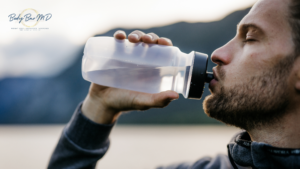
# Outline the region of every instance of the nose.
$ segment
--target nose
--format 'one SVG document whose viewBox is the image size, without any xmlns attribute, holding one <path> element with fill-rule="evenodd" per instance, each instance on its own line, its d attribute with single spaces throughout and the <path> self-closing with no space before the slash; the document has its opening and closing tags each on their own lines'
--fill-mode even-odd
<svg viewBox="0 0 300 169">
<path fill-rule="evenodd" d="M 221 47 L 215 50 L 212 54 L 211 58 L 212 62 L 217 64 L 218 65 L 226 65 L 230 63 L 232 59 L 233 55 L 232 56 L 233 52 L 233 47 L 231 47 L 231 42 L 228 42 L 228 43 Z"/>
</svg>

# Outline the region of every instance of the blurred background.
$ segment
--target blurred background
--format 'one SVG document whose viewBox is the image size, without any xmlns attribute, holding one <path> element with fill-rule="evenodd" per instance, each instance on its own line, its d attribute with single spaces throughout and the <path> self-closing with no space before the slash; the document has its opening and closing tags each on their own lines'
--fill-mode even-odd
<svg viewBox="0 0 300 169">
<path fill-rule="evenodd" d="M 19 168 L 10 163 L 21 150 L 26 155 L 24 147 L 35 147 L 40 150 L 24 160 L 29 168 L 45 168 L 48 159 L 59 137 L 62 128 L 69 120 L 79 102 L 83 100 L 88 92 L 89 82 L 83 80 L 81 73 L 81 60 L 85 43 L 88 38 L 94 36 L 112 36 L 116 30 L 124 30 L 127 34 L 137 29 L 148 33 L 153 32 L 162 37 L 169 37 L 175 46 L 179 47 L 183 52 L 188 53 L 193 50 L 210 55 L 214 50 L 228 42 L 236 34 L 236 27 L 239 22 L 248 12 L 256 0 L 180 0 L 153 0 L 149 1 L 131 0 L 87 0 L 83 1 L 65 0 L 42 1 L 32 0 L 12 0 L 0 2 L 0 123 L 0 168 Z M 189 100 L 182 97 L 163 109 L 153 109 L 141 112 L 130 112 L 121 116 L 113 136 L 116 140 L 116 147 L 120 146 L 129 136 L 122 135 L 123 131 L 130 134 L 132 140 L 140 140 L 147 145 L 147 141 L 156 142 L 168 133 L 172 133 L 165 140 L 172 139 L 175 146 L 178 142 L 176 136 L 190 140 L 202 133 L 203 138 L 209 135 L 219 141 L 214 144 L 227 146 L 224 140 L 228 141 L 236 129 L 225 126 L 213 119 L 208 118 L 203 112 L 202 101 L 209 93 L 207 85 L 201 100 Z M 42 21 L 30 29 L 16 21 L 10 22 L 8 16 L 13 13 L 18 15 L 28 8 L 34 9 L 41 14 L 51 13 L 52 17 L 47 21 Z M 110 157 L 116 157 L 107 155 L 102 168 L 116 168 L 117 164 L 113 164 L 109 162 Z M 150 164 L 141 162 L 141 166 L 130 166 L 130 162 L 126 161 L 130 168 L 148 168 Z M 226 147 L 221 150 L 210 150 L 211 155 L 220 152 L 226 152 Z M 208 69 L 210 72 L 214 65 L 210 60 Z M 137 137 L 142 133 L 150 137 Z M 191 145 L 191 150 L 195 148 L 196 141 Z M 169 161 L 176 161 L 177 158 L 170 158 Z M 174 154 L 166 149 L 165 153 Z M 34 163 L 36 158 L 43 158 Z M 25 158 L 19 153 L 20 159 Z M 213 140 L 207 140 L 208 144 Z M 137 149 L 136 155 L 140 154 Z M 199 153 L 195 153 L 195 158 Z M 20 147 L 16 148 L 17 143 Z M 155 146 L 163 146 L 159 144 Z M 181 150 L 185 151 L 189 148 Z"/>
</svg>

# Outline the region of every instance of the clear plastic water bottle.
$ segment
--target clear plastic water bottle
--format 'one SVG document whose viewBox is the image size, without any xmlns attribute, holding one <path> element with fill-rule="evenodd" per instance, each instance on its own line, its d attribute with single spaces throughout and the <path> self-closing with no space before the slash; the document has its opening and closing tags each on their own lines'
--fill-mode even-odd
<svg viewBox="0 0 300 169">
<path fill-rule="evenodd" d="M 158 93 L 163 91 L 172 90 L 183 95 L 185 98 L 200 99 L 202 95 L 205 81 L 206 83 L 213 79 L 212 73 L 206 73 L 208 59 L 208 55 L 192 51 L 192 52 L 188 54 L 181 52 L 178 47 L 153 44 L 149 44 L 141 42 L 137 43 L 130 43 L 127 39 L 121 40 L 111 37 L 90 37 L 87 42 L 84 49 L 84 53 L 82 61 L 82 75 L 85 80 L 101 85 L 117 88 L 149 93 Z"/>
</svg>

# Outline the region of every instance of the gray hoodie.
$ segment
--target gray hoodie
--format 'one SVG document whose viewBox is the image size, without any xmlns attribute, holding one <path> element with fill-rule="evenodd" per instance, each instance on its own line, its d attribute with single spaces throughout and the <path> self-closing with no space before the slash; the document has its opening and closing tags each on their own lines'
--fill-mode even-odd
<svg viewBox="0 0 300 169">
<path fill-rule="evenodd" d="M 277 148 L 267 144 L 259 142 L 251 141 L 247 131 L 242 131 L 235 136 L 234 136 L 228 145 L 228 156 L 220 154 L 213 158 L 209 157 L 204 157 L 193 163 L 183 163 L 159 167 L 156 169 L 233 169 L 255 168 L 260 169 L 300 169 L 300 149 L 291 149 Z M 48 168 L 51 169 L 94 169 L 98 160 L 102 158 L 107 151 L 109 146 L 109 139 L 108 139 L 110 132 L 114 125 L 104 125 L 95 123 L 86 118 L 81 111 L 81 105 L 80 103 L 70 121 L 65 127 L 50 160 Z"/>
</svg>

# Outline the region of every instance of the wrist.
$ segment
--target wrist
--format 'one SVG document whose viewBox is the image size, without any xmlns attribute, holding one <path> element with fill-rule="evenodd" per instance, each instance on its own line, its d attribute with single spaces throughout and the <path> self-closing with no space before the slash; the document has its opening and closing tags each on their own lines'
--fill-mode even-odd
<svg viewBox="0 0 300 169">
<path fill-rule="evenodd" d="M 83 103 L 81 108 L 82 112 L 87 118 L 96 123 L 103 124 L 111 124 L 115 122 L 121 113 L 120 111 L 112 109 L 107 106 L 103 104 L 102 100 L 98 98 L 94 98 L 89 95 L 91 94 L 88 94 Z"/>
</svg>

